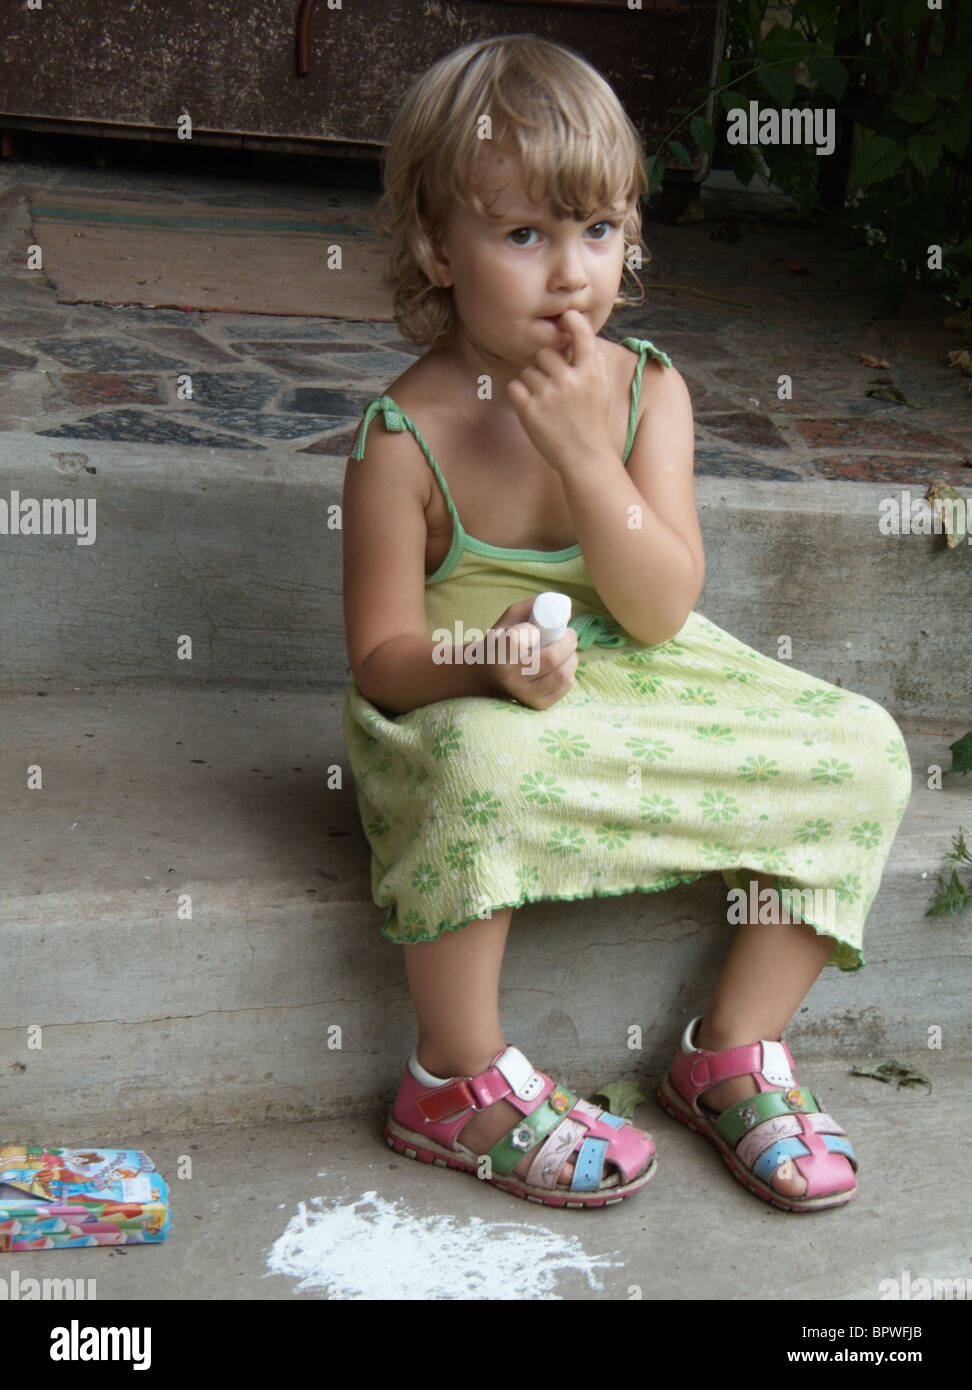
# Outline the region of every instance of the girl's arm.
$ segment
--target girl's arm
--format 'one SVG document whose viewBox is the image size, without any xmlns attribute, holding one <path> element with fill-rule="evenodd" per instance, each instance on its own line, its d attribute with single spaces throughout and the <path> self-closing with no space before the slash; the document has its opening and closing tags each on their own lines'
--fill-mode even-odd
<svg viewBox="0 0 972 1390">
<path fill-rule="evenodd" d="M 409 432 L 386 432 L 376 419 L 367 436 L 363 458 L 347 462 L 342 500 L 343 600 L 349 669 L 363 695 L 377 707 L 404 714 L 417 707 L 460 696 L 498 694 L 492 668 L 486 664 L 459 665 L 433 662 L 435 644 L 428 635 L 425 605 L 426 502 L 432 474 Z"/>
<path fill-rule="evenodd" d="M 649 393 L 626 467 L 616 455 L 585 458 L 584 463 L 562 471 L 564 489 L 591 579 L 608 609 L 627 631 L 648 645 L 660 644 L 678 633 L 694 607 L 705 581 L 705 559 L 693 488 L 694 425 L 690 397 L 683 378 L 676 370 L 648 364 L 643 379 L 643 390 Z"/>
<path fill-rule="evenodd" d="M 704 557 L 693 492 L 694 426 L 689 392 L 677 369 L 647 364 L 641 382 L 646 403 L 626 466 L 613 448 L 608 429 L 611 383 L 592 328 L 581 313 L 568 309 L 558 321 L 570 338 L 571 356 L 548 348 L 540 349 L 519 377 L 507 383 L 506 392 L 534 446 L 560 475 L 588 573 L 605 606 L 623 628 L 648 646 L 665 642 L 682 629 L 704 583 Z"/>
</svg>

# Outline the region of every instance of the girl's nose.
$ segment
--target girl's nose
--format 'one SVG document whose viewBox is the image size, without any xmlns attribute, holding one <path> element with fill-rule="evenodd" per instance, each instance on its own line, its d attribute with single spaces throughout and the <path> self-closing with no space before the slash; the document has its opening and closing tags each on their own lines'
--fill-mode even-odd
<svg viewBox="0 0 972 1390">
<path fill-rule="evenodd" d="M 587 277 L 584 265 L 582 249 L 571 241 L 561 245 L 555 253 L 550 279 L 551 289 L 573 293 L 585 287 L 587 282 Z"/>
</svg>

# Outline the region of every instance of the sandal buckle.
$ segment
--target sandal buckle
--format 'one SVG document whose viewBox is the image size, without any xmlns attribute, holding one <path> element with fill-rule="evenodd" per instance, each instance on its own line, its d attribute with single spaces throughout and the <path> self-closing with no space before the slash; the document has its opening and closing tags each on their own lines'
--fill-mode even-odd
<svg viewBox="0 0 972 1390">
<path fill-rule="evenodd" d="M 784 1046 L 781 1041 L 763 1040 L 759 1045 L 762 1050 L 762 1075 L 770 1085 L 790 1088 L 795 1086 L 795 1082 Z"/>
<path fill-rule="evenodd" d="M 533 1100 L 541 1093 L 544 1083 L 544 1078 L 535 1070 L 514 1092 L 520 1099 L 527 1101 Z"/>
</svg>

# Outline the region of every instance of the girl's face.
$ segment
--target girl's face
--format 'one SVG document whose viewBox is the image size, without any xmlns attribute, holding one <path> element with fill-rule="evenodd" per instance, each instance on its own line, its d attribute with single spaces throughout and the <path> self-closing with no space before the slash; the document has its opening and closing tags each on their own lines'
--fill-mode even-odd
<svg viewBox="0 0 972 1390">
<path fill-rule="evenodd" d="M 555 220 L 548 203 L 536 204 L 526 195 L 519 158 L 489 151 L 477 189 L 493 216 L 479 214 L 460 203 L 453 206 L 435 265 L 439 284 L 452 286 L 459 323 L 460 352 L 466 341 L 503 376 L 514 376 L 544 347 L 565 348 L 569 341 L 552 320 L 570 308 L 584 313 L 595 335 L 609 318 L 621 282 L 624 259 L 623 223 L 627 208 L 622 205 L 598 209 L 589 221 Z"/>
</svg>

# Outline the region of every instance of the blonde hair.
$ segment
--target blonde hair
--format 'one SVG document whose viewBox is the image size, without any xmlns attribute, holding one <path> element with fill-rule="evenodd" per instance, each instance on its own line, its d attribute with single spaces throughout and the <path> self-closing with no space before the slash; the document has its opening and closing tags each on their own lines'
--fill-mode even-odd
<svg viewBox="0 0 972 1390">
<path fill-rule="evenodd" d="M 643 150 L 636 130 L 609 84 L 583 57 L 567 48 L 530 34 L 516 34 L 468 44 L 445 56 L 413 82 L 393 123 L 382 159 L 384 191 L 375 208 L 376 223 L 392 239 L 382 281 L 393 293 L 394 319 L 404 340 L 434 349 L 451 341 L 458 327 L 452 290 L 434 285 L 427 271 L 455 200 L 483 214 L 487 211 L 475 189 L 476 163 L 484 147 L 519 153 L 528 195 L 539 203 L 548 197 L 556 218 L 586 220 L 606 204 L 621 202 L 627 209 L 622 231 L 627 246 L 639 246 L 644 262 L 652 259 L 641 233 L 640 195 L 649 189 Z M 624 260 L 641 297 L 619 292 L 614 306 L 642 304 L 645 289 Z M 482 117 L 490 117 L 490 141 L 477 138 Z"/>
</svg>

